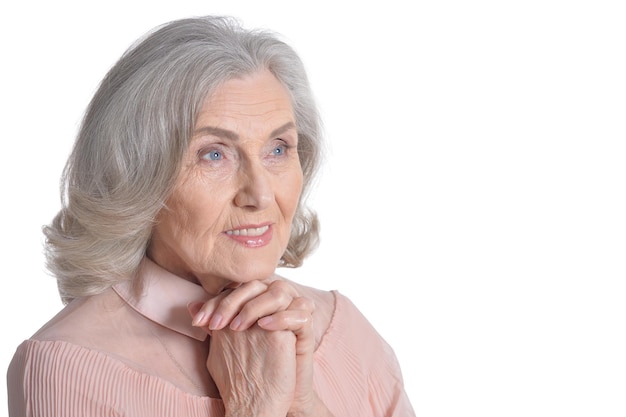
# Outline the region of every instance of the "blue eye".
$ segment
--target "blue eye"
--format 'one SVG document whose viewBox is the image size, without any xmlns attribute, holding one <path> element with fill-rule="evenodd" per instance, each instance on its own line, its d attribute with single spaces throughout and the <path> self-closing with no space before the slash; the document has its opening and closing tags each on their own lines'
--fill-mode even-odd
<svg viewBox="0 0 626 417">
<path fill-rule="evenodd" d="M 223 158 L 222 153 L 219 151 L 213 150 L 204 154 L 202 157 L 204 159 L 215 161 L 220 160 Z"/>
<path fill-rule="evenodd" d="M 281 145 L 274 148 L 273 153 L 275 156 L 279 156 L 284 154 L 286 150 L 285 147 L 285 145 Z"/>
</svg>

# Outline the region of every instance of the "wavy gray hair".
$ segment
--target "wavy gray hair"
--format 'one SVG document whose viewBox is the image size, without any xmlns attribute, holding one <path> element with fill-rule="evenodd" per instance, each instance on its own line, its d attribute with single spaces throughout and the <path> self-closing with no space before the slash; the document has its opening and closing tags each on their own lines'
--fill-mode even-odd
<svg viewBox="0 0 626 417">
<path fill-rule="evenodd" d="M 56 278 L 62 300 L 68 302 L 77 297 L 96 294 L 135 274 L 148 246 L 156 217 L 172 190 L 183 157 L 191 138 L 197 115 L 206 96 L 227 80 L 267 68 L 290 91 L 299 137 L 298 147 L 304 178 L 304 188 L 294 219 L 290 240 L 278 266 L 298 267 L 318 243 L 319 227 L 317 217 L 304 203 L 321 160 L 321 124 L 303 65 L 296 52 L 275 34 L 267 31 L 244 29 L 235 19 L 226 17 L 201 17 L 173 21 L 157 28 L 130 48 L 105 76 L 87 109 L 73 149 L 62 175 L 62 208 L 49 226 L 45 226 L 47 267 Z"/>
</svg>

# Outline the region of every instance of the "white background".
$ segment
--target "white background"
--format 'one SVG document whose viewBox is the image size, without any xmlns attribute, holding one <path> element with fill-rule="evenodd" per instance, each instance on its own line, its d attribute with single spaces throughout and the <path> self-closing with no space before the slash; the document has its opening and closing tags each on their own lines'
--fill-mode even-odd
<svg viewBox="0 0 626 417">
<path fill-rule="evenodd" d="M 154 26 L 173 19 L 206 14 L 233 14 L 250 27 L 266 27 L 283 34 L 304 59 L 325 123 L 330 152 L 314 201 L 322 221 L 322 245 L 300 271 L 283 271 L 286 275 L 322 289 L 338 289 L 352 299 L 394 348 L 403 368 L 406 388 L 418 416 L 626 416 L 626 14 L 618 1 L 437 1 L 333 2 L 179 1 L 42 2 L 3 2 L 1 33 L 1 216 L 4 227 L 1 255 L 2 336 L 0 367 L 4 373 L 16 346 L 61 308 L 53 279 L 44 273 L 40 229 L 58 210 L 58 180 L 83 111 L 102 76 L 132 41 Z M 0 415 L 6 412 L 6 385 L 4 377 L 0 381 Z"/>
</svg>

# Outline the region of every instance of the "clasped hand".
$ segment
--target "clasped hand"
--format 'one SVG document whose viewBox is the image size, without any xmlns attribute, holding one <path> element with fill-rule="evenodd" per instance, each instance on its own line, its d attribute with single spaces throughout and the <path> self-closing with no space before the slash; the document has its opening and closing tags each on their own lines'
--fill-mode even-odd
<svg viewBox="0 0 626 417">
<path fill-rule="evenodd" d="M 251 281 L 233 289 L 228 289 L 204 303 L 190 303 L 189 309 L 194 325 L 204 328 L 211 336 L 207 368 L 217 386 L 225 406 L 227 415 L 234 416 L 243 415 L 266 416 L 307 415 L 314 409 L 317 398 L 313 390 L 313 354 L 315 347 L 315 337 L 312 326 L 314 302 L 300 295 L 295 287 L 285 280 Z"/>
</svg>

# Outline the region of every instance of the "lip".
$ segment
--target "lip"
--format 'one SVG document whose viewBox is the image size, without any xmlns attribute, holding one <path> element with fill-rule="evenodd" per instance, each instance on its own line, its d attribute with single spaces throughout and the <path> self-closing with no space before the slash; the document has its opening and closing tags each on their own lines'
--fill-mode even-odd
<svg viewBox="0 0 626 417">
<path fill-rule="evenodd" d="M 247 225 L 228 230 L 222 233 L 227 237 L 248 248 L 257 248 L 265 246 L 271 241 L 273 234 L 273 228 L 271 222 L 259 225 Z"/>
</svg>

